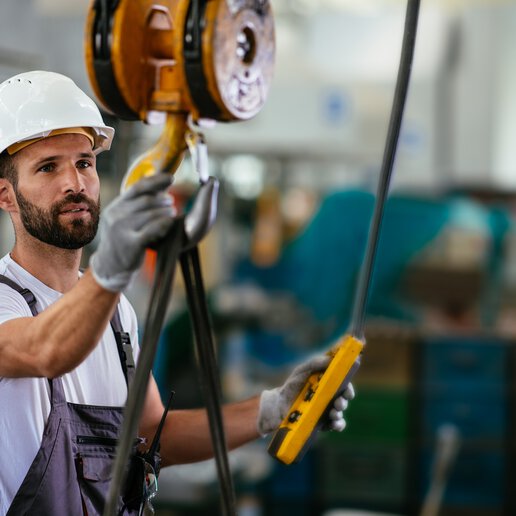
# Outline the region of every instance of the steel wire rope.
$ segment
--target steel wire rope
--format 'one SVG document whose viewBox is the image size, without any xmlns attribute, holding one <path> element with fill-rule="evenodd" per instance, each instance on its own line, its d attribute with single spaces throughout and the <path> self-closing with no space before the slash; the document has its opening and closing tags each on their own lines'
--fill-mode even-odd
<svg viewBox="0 0 516 516">
<path fill-rule="evenodd" d="M 115 516 L 117 512 L 118 501 L 126 480 L 127 475 L 128 459 L 137 433 L 139 420 L 145 400 L 148 383 L 163 322 L 170 297 L 176 264 L 180 254 L 183 241 L 183 220 L 179 219 L 173 225 L 166 239 L 160 243 L 157 254 L 156 270 L 143 335 L 140 354 L 132 383 L 129 387 L 127 400 L 124 411 L 124 417 L 115 459 L 112 471 L 112 478 L 104 511 L 104 516 Z"/>
<path fill-rule="evenodd" d="M 363 341 L 368 297 L 378 248 L 380 232 L 394 164 L 410 80 L 418 23 L 420 0 L 408 0 L 406 12 L 401 54 L 392 108 L 378 185 L 374 210 L 369 231 L 364 260 L 359 275 L 353 307 L 350 334 Z"/>
<path fill-rule="evenodd" d="M 225 439 L 222 414 L 220 409 L 222 396 L 219 378 L 216 354 L 210 319 L 202 277 L 198 248 L 194 247 L 183 253 L 180 258 L 180 262 L 183 274 L 192 326 L 194 330 L 196 355 L 205 399 L 214 450 L 215 459 L 221 491 L 222 512 L 223 516 L 231 516 L 236 514 L 236 505 L 234 489 L 228 458 L 227 445 Z"/>
</svg>

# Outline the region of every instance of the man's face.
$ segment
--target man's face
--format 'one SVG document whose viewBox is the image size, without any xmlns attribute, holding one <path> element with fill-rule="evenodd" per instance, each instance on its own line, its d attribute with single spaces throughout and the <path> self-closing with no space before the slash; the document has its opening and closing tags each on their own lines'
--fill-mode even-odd
<svg viewBox="0 0 516 516">
<path fill-rule="evenodd" d="M 35 238 L 47 244 L 64 249 L 79 249 L 93 240 L 97 231 L 100 211 L 99 194 L 99 182 L 96 170 L 96 158 L 91 149 L 91 144 L 85 136 L 76 134 L 64 134 L 39 141 L 19 151 L 15 156 L 15 163 L 18 174 L 18 180 L 14 187 L 20 220 L 27 232 Z"/>
</svg>

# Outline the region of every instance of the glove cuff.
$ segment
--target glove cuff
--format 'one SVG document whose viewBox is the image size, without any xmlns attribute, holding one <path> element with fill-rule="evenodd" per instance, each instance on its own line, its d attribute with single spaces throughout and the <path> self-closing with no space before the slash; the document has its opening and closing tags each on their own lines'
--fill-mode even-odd
<svg viewBox="0 0 516 516">
<path fill-rule="evenodd" d="M 264 390 L 261 394 L 260 398 L 257 425 L 257 429 L 260 435 L 263 437 L 276 430 L 281 423 L 282 419 L 279 400 L 279 389 L 276 388 L 271 390 Z"/>
<path fill-rule="evenodd" d="M 122 292 L 127 287 L 136 271 L 124 271 L 110 276 L 104 275 L 98 270 L 99 266 L 97 262 L 97 253 L 94 253 L 90 260 L 90 269 L 93 276 L 97 283 L 106 290 L 113 292 Z"/>
</svg>

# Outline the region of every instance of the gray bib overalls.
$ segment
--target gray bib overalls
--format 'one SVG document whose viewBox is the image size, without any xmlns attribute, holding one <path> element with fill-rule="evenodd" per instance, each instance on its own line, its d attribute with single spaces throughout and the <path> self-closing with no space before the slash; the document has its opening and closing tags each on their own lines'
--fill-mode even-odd
<svg viewBox="0 0 516 516">
<path fill-rule="evenodd" d="M 86 515 L 90 516 L 102 514 L 109 487 L 110 477 L 119 432 L 122 422 L 122 407 L 110 407 L 75 404 L 66 401 L 61 378 L 49 379 L 51 395 L 51 411 L 44 430 L 41 446 L 8 511 L 7 516 L 18 516 L 28 514 L 32 516 L 74 516 Z M 130 381 L 134 371 L 132 356 L 128 357 L 130 346 L 127 334 L 123 332 L 117 308 L 111 322 L 116 338 L 126 381 Z M 132 503 L 139 494 L 138 478 L 132 489 L 125 490 L 126 496 L 120 499 L 119 510 L 121 515 L 138 514 L 138 504 Z M 0 281 L 17 290 L 27 301 L 33 315 L 38 315 L 35 306 L 36 300 L 31 292 L 0 274 Z M 135 479 L 134 472 L 129 478 Z"/>
</svg>

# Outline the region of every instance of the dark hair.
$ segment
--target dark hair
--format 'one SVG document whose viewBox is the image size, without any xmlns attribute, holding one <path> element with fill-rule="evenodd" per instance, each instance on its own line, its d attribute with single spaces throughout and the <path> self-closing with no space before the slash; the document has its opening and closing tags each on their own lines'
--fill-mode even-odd
<svg viewBox="0 0 516 516">
<path fill-rule="evenodd" d="M 18 176 L 13 156 L 9 155 L 5 149 L 0 155 L 0 177 L 8 180 L 15 188 L 17 185 Z"/>
</svg>

